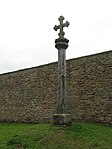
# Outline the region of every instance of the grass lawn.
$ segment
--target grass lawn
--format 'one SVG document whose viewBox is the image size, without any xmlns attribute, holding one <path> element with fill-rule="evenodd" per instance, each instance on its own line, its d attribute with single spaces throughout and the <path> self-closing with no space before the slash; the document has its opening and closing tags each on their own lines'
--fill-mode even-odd
<svg viewBox="0 0 112 149">
<path fill-rule="evenodd" d="M 65 128 L 61 127 L 57 127 L 47 124 L 28 124 L 10 123 L 0 123 L 0 149 L 49 149 L 112 149 L 112 126 L 105 126 L 105 125 L 89 123 L 78 122 L 73 124 L 71 127 Z"/>
</svg>

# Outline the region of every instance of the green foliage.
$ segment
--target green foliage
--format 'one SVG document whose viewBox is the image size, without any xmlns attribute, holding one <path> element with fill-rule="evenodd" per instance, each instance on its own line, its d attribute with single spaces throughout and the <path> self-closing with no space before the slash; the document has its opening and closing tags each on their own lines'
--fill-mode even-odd
<svg viewBox="0 0 112 149">
<path fill-rule="evenodd" d="M 22 136 L 16 135 L 14 136 L 9 140 L 8 139 L 7 145 L 8 147 L 12 147 L 12 149 L 14 148 L 15 149 L 18 145 L 18 147 L 22 147 L 22 148 L 26 149 L 30 148 L 30 143 L 29 145 L 26 139 L 21 137 Z"/>
<path fill-rule="evenodd" d="M 112 127 L 103 125 L 88 123 L 76 122 L 78 123 L 72 123 L 74 124 L 70 127 L 56 127 L 52 125 L 46 124 L 27 124 L 7 123 L 0 123 L 0 149 L 14 149 L 18 147 L 21 149 L 112 149 Z"/>
</svg>

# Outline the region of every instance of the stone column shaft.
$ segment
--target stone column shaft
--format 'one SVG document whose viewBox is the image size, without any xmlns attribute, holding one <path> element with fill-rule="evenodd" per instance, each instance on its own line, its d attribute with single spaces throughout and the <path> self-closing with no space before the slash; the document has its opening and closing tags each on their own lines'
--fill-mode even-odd
<svg viewBox="0 0 112 149">
<path fill-rule="evenodd" d="M 58 97 L 59 95 L 58 99 L 59 97 L 58 102 L 57 113 L 59 113 L 63 114 L 64 113 L 65 115 L 66 111 L 66 50 L 64 49 L 58 49 Z"/>
</svg>

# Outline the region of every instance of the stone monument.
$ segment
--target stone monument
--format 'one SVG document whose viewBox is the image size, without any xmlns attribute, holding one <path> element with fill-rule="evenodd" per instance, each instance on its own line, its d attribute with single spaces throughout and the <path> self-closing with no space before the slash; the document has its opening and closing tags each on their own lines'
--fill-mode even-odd
<svg viewBox="0 0 112 149">
<path fill-rule="evenodd" d="M 62 125 L 67 126 L 71 125 L 71 115 L 67 113 L 66 96 L 66 48 L 67 50 L 69 40 L 65 38 L 64 37 L 65 34 L 63 30 L 64 27 L 68 27 L 69 26 L 69 22 L 67 20 L 66 23 L 63 23 L 64 17 L 62 16 L 60 16 L 58 20 L 59 20 L 60 24 L 60 25 L 57 26 L 57 25 L 54 26 L 54 30 L 57 31 L 59 29 L 60 31 L 58 35 L 59 35 L 59 38 L 55 40 L 55 46 L 58 50 L 58 98 L 57 113 L 53 115 L 53 124 L 58 125 Z"/>
</svg>

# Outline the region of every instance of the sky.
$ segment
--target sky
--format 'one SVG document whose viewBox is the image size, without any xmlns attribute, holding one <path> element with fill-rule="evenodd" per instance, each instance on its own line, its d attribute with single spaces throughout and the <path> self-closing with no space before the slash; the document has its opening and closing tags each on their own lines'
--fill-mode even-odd
<svg viewBox="0 0 112 149">
<path fill-rule="evenodd" d="M 0 74 L 4 73 L 37 66 L 45 64 L 54 62 L 58 60 L 58 51 L 55 47 L 55 43 L 54 42 L 57 37 L 58 39 L 58 30 L 57 32 L 53 30 L 54 25 L 58 25 L 59 23 L 58 19 L 61 14 L 65 17 L 65 22 L 69 20 L 70 24 L 68 28 L 64 28 L 66 38 L 69 39 L 69 46 L 66 52 L 66 58 L 68 59 L 75 58 L 102 52 L 112 50 L 112 0 L 0 0 Z"/>
</svg>

